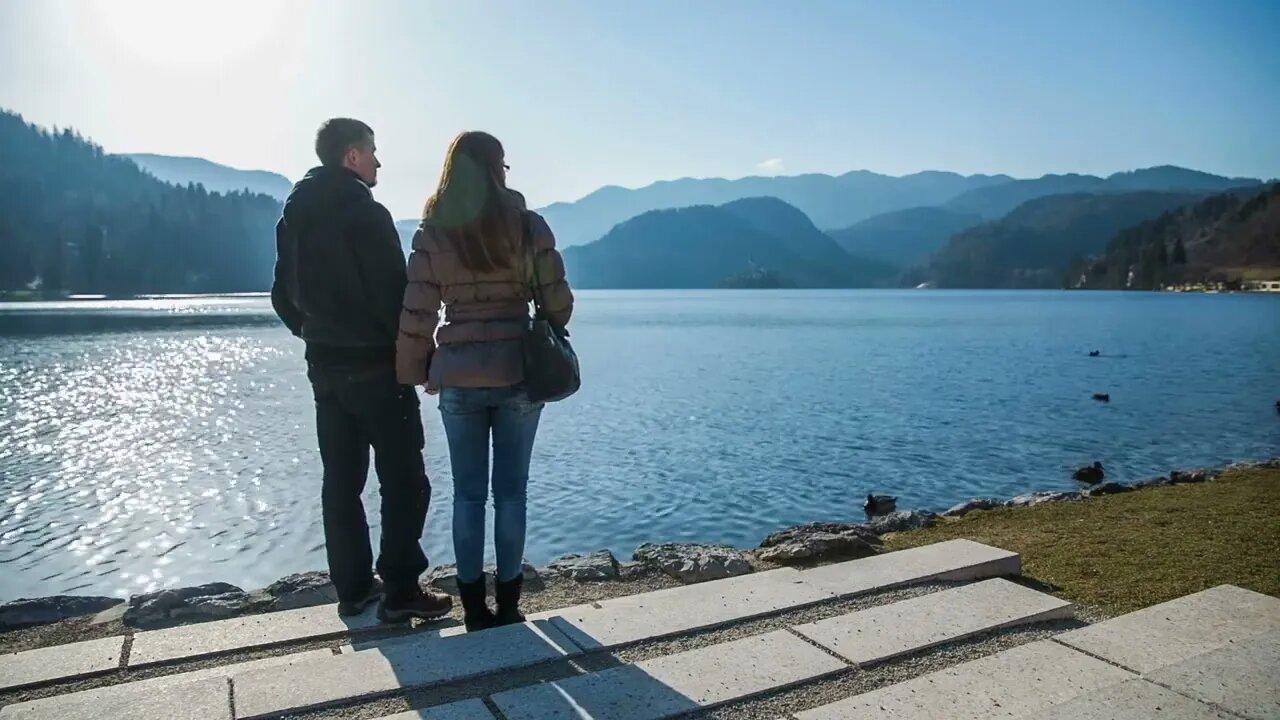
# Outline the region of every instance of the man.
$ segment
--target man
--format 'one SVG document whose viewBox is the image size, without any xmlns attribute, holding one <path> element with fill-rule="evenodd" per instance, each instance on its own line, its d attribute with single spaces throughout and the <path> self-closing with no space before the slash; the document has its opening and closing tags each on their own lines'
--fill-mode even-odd
<svg viewBox="0 0 1280 720">
<path fill-rule="evenodd" d="M 429 563 L 419 544 L 430 500 L 430 486 L 423 463 L 424 434 L 415 389 L 397 382 L 394 365 L 398 321 L 406 279 L 405 259 L 390 213 L 371 196 L 379 165 L 372 128 L 356 119 L 337 118 L 326 121 L 317 132 L 315 149 L 321 163 L 294 186 L 277 227 L 277 258 L 272 305 L 291 333 L 305 341 L 308 372 L 315 399 L 318 441 L 323 467 L 322 508 L 329 569 L 339 597 L 338 614 L 346 616 L 362 613 L 368 604 L 382 598 L 377 615 L 386 623 L 438 618 L 450 612 L 452 602 L 448 595 L 421 590 L 418 579 Z M 382 580 L 374 577 L 370 538 L 361 496 L 367 478 L 370 447 L 380 487 L 382 530 L 377 570 Z"/>
</svg>

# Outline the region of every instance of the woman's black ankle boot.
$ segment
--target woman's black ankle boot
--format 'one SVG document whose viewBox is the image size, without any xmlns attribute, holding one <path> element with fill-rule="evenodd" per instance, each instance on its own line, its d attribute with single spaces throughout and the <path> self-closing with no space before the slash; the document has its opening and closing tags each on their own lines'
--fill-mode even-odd
<svg viewBox="0 0 1280 720">
<path fill-rule="evenodd" d="M 497 603 L 496 624 L 505 625 L 521 623 L 525 622 L 525 617 L 520 613 L 518 608 L 524 576 L 520 574 L 510 581 L 495 581 L 495 595 Z"/>
<path fill-rule="evenodd" d="M 486 580 L 484 574 L 477 580 L 469 583 L 457 582 L 460 599 L 464 612 L 464 623 L 468 633 L 493 627 L 497 624 L 496 617 L 487 604 L 486 597 Z"/>
</svg>

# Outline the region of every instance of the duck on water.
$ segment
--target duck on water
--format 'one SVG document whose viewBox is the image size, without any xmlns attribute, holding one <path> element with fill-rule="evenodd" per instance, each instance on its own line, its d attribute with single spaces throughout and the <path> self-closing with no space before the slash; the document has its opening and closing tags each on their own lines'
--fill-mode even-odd
<svg viewBox="0 0 1280 720">
<path fill-rule="evenodd" d="M 893 496 L 868 494 L 864 504 L 864 511 L 870 516 L 887 514 L 896 510 L 896 502 L 897 498 Z"/>
</svg>

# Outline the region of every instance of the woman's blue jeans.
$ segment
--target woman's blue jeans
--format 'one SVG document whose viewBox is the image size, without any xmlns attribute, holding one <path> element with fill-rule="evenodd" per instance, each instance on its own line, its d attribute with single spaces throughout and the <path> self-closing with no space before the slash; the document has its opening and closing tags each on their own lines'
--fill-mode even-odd
<svg viewBox="0 0 1280 720">
<path fill-rule="evenodd" d="M 498 581 L 510 581 L 521 573 L 526 530 L 526 492 L 531 456 L 543 403 L 530 403 L 520 385 L 502 388 L 445 387 L 441 389 L 439 403 L 449 448 L 454 488 L 452 529 L 458 580 L 464 583 L 474 582 L 483 575 L 486 503 L 491 482 L 495 509 L 494 541 Z M 489 468 L 491 438 L 493 463 L 491 478 Z"/>
</svg>

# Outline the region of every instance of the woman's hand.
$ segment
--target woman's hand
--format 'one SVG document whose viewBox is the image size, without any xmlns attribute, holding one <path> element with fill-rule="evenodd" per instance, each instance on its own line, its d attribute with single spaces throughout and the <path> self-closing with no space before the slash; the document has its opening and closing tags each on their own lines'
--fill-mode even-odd
<svg viewBox="0 0 1280 720">
<path fill-rule="evenodd" d="M 439 392 L 439 388 L 428 383 L 427 383 L 422 386 L 427 395 L 437 395 Z"/>
</svg>

